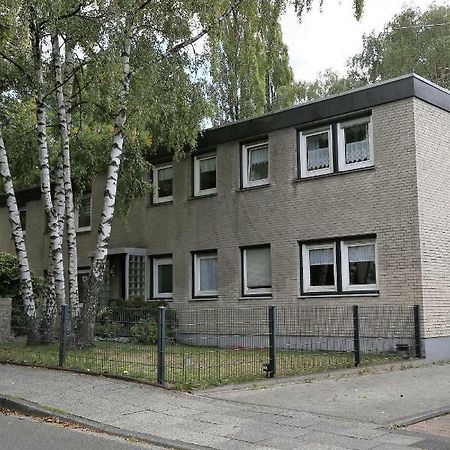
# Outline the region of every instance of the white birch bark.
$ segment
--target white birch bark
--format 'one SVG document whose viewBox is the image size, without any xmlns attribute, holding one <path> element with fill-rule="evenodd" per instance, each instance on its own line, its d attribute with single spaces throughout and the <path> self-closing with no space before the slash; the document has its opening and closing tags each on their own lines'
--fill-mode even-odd
<svg viewBox="0 0 450 450">
<path fill-rule="evenodd" d="M 83 346 L 93 345 L 94 340 L 95 315 L 98 297 L 102 286 L 107 259 L 108 245 L 110 239 L 116 199 L 118 177 L 124 141 L 124 128 L 127 118 L 127 106 L 131 79 L 130 64 L 131 40 L 134 16 L 130 13 L 126 16 L 122 55 L 122 83 L 118 98 L 118 109 L 115 119 L 114 138 L 108 167 L 106 185 L 95 253 L 89 279 L 87 297 L 83 306 L 78 345 Z"/>
<path fill-rule="evenodd" d="M 70 147 L 69 128 L 67 120 L 67 102 L 65 98 L 63 87 L 63 81 L 62 66 L 59 36 L 56 34 L 52 36 L 52 49 L 55 79 L 56 102 L 60 129 L 63 185 L 63 189 L 67 230 L 68 266 L 69 305 L 71 306 L 73 316 L 78 316 L 78 307 L 77 258 L 77 251 L 74 202 L 71 175 Z M 73 78 L 73 55 L 68 51 L 69 59 L 69 66 L 66 72 L 69 77 L 65 82 L 71 85 Z M 71 87 L 66 90 L 66 96 L 71 96 Z M 62 208 L 58 213 L 59 217 L 64 217 Z M 64 227 L 62 224 L 62 236 Z"/>
<path fill-rule="evenodd" d="M 46 106 L 44 100 L 44 92 L 45 88 L 44 79 L 41 46 L 41 32 L 37 24 L 35 8 L 32 4 L 30 10 L 31 15 L 30 26 L 33 54 L 35 67 L 37 130 L 41 179 L 41 189 L 44 207 L 47 217 L 49 228 L 49 235 L 51 246 L 54 265 L 54 269 L 56 301 L 61 305 L 66 303 L 62 243 L 61 236 L 59 230 L 59 217 L 52 200 L 48 150 L 46 129 L 47 123 L 47 119 Z M 49 317 L 53 320 L 54 314 Z M 49 312 L 53 312 L 51 307 Z"/>
<path fill-rule="evenodd" d="M 32 328 L 36 319 L 36 308 L 31 275 L 23 233 L 11 175 L 5 145 L 0 130 L 0 176 L 3 182 L 5 191 L 11 231 L 19 264 L 20 273 L 21 291 L 25 312 Z"/>
</svg>

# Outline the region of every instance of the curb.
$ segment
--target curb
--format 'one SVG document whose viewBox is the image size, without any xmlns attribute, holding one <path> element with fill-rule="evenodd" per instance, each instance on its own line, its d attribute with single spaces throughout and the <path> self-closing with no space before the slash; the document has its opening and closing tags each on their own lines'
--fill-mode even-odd
<svg viewBox="0 0 450 450">
<path fill-rule="evenodd" d="M 405 427 L 420 422 L 442 416 L 450 413 L 450 405 L 447 406 L 428 411 L 424 412 L 425 413 L 415 415 L 402 417 L 395 420 L 384 423 L 383 426 L 388 427 Z"/>
<path fill-rule="evenodd" d="M 52 418 L 73 424 L 81 426 L 91 431 L 99 432 L 127 439 L 131 438 L 143 442 L 159 446 L 163 448 L 182 450 L 200 450 L 211 449 L 211 447 L 207 447 L 153 435 L 129 430 L 125 430 L 117 427 L 105 424 L 71 414 L 55 412 L 36 403 L 23 399 L 0 394 L 0 408 L 6 408 L 23 414 L 27 416 L 43 418 Z"/>
</svg>

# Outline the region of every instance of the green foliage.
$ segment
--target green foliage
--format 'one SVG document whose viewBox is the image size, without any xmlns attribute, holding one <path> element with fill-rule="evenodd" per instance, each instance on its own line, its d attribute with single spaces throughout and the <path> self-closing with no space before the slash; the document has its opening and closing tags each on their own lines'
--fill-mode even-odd
<svg viewBox="0 0 450 450">
<path fill-rule="evenodd" d="M 408 73 L 416 73 L 446 88 L 450 88 L 450 70 L 449 66 L 450 54 L 450 41 L 449 37 L 450 19 L 450 6 L 443 6 L 431 5 L 423 14 L 419 9 L 407 8 L 393 18 L 385 27 L 381 33 L 372 33 L 363 37 L 363 51 L 352 58 L 349 68 L 349 77 L 358 80 L 369 83 L 387 79 Z"/>
<path fill-rule="evenodd" d="M 152 344 L 156 343 L 157 335 L 157 324 L 155 318 L 151 318 L 147 319 L 140 319 L 137 324 L 131 327 L 130 332 L 132 342 L 142 344 Z"/>
</svg>

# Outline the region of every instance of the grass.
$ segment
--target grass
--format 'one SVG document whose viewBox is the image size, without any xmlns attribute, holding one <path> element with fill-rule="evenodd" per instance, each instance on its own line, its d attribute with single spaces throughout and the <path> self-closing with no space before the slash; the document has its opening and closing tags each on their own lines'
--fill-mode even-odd
<svg viewBox="0 0 450 450">
<path fill-rule="evenodd" d="M 172 344 L 166 346 L 166 382 L 180 389 L 189 389 L 195 387 L 204 387 L 262 379 L 266 376 L 262 368 L 269 360 L 267 349 L 225 348 Z M 87 372 L 123 376 L 153 382 L 157 382 L 157 350 L 155 345 L 98 341 L 94 347 L 86 349 L 69 349 L 66 360 L 65 368 Z M 277 350 L 277 376 L 287 376 L 353 367 L 354 363 L 354 356 L 352 352 L 318 352 L 291 350 Z M 47 367 L 58 367 L 58 344 L 30 346 L 26 346 L 26 339 L 17 338 L 12 342 L 0 345 L 0 362 L 22 363 Z M 362 354 L 362 366 L 385 363 L 401 359 L 397 354 L 381 353 Z"/>
</svg>

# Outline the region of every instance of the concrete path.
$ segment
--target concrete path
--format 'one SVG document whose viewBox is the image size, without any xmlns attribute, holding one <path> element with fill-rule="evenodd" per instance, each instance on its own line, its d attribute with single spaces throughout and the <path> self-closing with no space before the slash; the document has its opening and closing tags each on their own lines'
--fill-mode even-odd
<svg viewBox="0 0 450 450">
<path fill-rule="evenodd" d="M 308 450 L 355 449 L 406 449 L 417 448 L 450 449 L 450 439 L 443 437 L 435 438 L 418 433 L 389 429 L 387 425 L 432 415 L 450 408 L 450 365 L 438 365 L 419 368 L 363 374 L 357 371 L 316 380 L 300 379 L 279 384 L 254 385 L 239 389 L 220 389 L 196 392 L 191 394 L 163 390 L 155 387 L 100 377 L 51 370 L 5 365 L 0 365 L 0 393 L 21 398 L 114 427 L 178 441 L 180 449 L 186 443 L 217 449 L 304 449 Z"/>
</svg>

